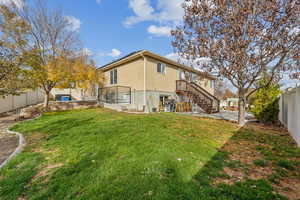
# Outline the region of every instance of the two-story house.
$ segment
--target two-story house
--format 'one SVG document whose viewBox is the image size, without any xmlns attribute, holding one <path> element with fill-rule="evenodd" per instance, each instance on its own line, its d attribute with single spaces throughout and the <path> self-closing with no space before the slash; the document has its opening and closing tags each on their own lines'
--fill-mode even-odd
<svg viewBox="0 0 300 200">
<path fill-rule="evenodd" d="M 105 80 L 104 87 L 99 89 L 99 99 L 104 103 L 105 107 L 113 108 L 119 110 L 124 109 L 131 109 L 141 111 L 150 112 L 156 110 L 163 105 L 166 99 L 172 99 L 177 102 L 183 102 L 188 101 L 198 106 L 208 113 L 217 112 L 219 108 L 219 101 L 213 96 L 214 92 L 214 87 L 215 77 L 179 63 L 148 51 L 143 50 L 132 53 L 120 59 L 101 67 L 99 70 L 105 74 Z"/>
</svg>

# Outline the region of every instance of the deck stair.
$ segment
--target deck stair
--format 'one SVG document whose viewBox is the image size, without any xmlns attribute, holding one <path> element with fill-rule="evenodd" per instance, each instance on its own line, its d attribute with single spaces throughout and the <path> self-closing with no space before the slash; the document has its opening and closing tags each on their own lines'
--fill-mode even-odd
<svg viewBox="0 0 300 200">
<path fill-rule="evenodd" d="M 219 108 L 220 102 L 216 97 L 208 92 L 203 88 L 197 84 L 193 82 L 189 82 L 185 80 L 177 80 L 176 83 L 176 93 L 180 95 L 182 95 L 186 97 L 194 103 L 196 104 L 208 114 L 217 113 L 219 112 Z"/>
</svg>

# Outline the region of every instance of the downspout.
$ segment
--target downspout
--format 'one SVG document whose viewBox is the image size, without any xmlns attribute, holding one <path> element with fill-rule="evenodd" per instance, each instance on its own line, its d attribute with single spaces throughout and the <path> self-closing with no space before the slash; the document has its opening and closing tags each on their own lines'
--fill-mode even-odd
<svg viewBox="0 0 300 200">
<path fill-rule="evenodd" d="M 143 108 L 145 113 L 146 109 L 146 104 L 147 106 L 146 101 L 146 64 L 147 60 L 145 56 L 143 54 L 139 54 L 143 57 L 144 61 L 144 103 Z"/>
</svg>

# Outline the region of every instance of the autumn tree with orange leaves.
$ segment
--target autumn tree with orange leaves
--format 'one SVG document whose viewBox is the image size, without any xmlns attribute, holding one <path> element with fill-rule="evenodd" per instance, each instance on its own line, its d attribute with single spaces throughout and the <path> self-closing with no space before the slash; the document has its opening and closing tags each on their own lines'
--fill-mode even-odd
<svg viewBox="0 0 300 200">
<path fill-rule="evenodd" d="M 36 0 L 34 6 L 26 5 L 20 8 L 15 5 L 7 6 L 2 6 L 1 12 L 9 16 L 13 16 L 13 19 L 9 18 L 1 18 L 4 20 L 2 24 L 8 24 L 5 26 L 1 26 L 3 31 L 15 41 L 12 47 L 16 46 L 22 56 L 22 63 L 18 63 L 24 69 L 26 69 L 26 75 L 32 84 L 31 87 L 41 88 L 44 92 L 45 96 L 44 107 L 48 109 L 50 94 L 53 88 L 69 87 L 71 83 L 75 83 L 80 87 L 85 89 L 93 84 L 97 84 L 100 79 L 95 64 L 92 65 L 88 56 L 83 53 L 78 35 L 78 31 L 73 29 L 72 25 L 61 10 L 49 9 L 45 1 L 41 0 Z M 17 20 L 21 22 L 26 30 L 17 32 L 21 34 L 16 35 L 14 29 L 16 27 L 13 23 Z M 27 41 L 21 43 L 16 41 Z"/>
<path fill-rule="evenodd" d="M 172 45 L 177 53 L 184 58 L 196 62 L 202 58 L 206 58 L 210 60 L 209 64 L 201 65 L 202 70 L 206 72 L 215 72 L 220 76 L 229 80 L 233 86 L 237 88 L 239 101 L 239 125 L 245 125 L 245 106 L 248 97 L 259 88 L 253 89 L 266 71 L 270 76 L 270 78 L 263 87 L 267 86 L 275 79 L 281 78 L 282 71 L 299 69 L 300 64 L 299 61 L 300 49 L 299 45 L 300 23 L 300 1 L 290 0 L 196 0 L 185 0 L 183 6 L 185 13 L 182 24 L 172 31 L 173 39 Z"/>
<path fill-rule="evenodd" d="M 87 91 L 90 90 L 91 94 L 94 90 L 95 93 L 96 85 L 101 86 L 102 83 L 104 83 L 104 75 L 103 73 L 98 71 L 95 63 L 93 60 L 89 59 L 89 56 L 83 53 L 78 57 L 74 60 L 74 62 L 72 66 L 73 73 L 72 78 L 73 76 L 72 82 L 76 85 L 73 85 L 77 88 L 80 88 L 83 94 L 82 95 L 84 98 Z"/>
</svg>

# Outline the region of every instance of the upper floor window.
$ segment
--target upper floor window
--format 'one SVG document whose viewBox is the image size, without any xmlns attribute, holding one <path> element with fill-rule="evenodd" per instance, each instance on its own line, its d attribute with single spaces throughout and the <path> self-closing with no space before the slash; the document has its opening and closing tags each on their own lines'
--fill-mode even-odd
<svg viewBox="0 0 300 200">
<path fill-rule="evenodd" d="M 167 73 L 166 72 L 166 65 L 162 63 L 157 63 L 157 72 L 163 74 Z"/>
<path fill-rule="evenodd" d="M 183 70 L 179 70 L 179 79 L 181 80 L 185 80 L 186 79 L 185 72 Z"/>
<path fill-rule="evenodd" d="M 193 82 L 197 82 L 199 78 L 197 74 L 192 72 L 190 72 L 190 81 Z"/>
<path fill-rule="evenodd" d="M 111 85 L 116 84 L 117 84 L 118 80 L 117 69 L 114 69 L 110 71 L 110 83 Z"/>
<path fill-rule="evenodd" d="M 210 87 L 213 88 L 215 87 L 215 81 L 214 80 L 210 80 Z"/>
</svg>

